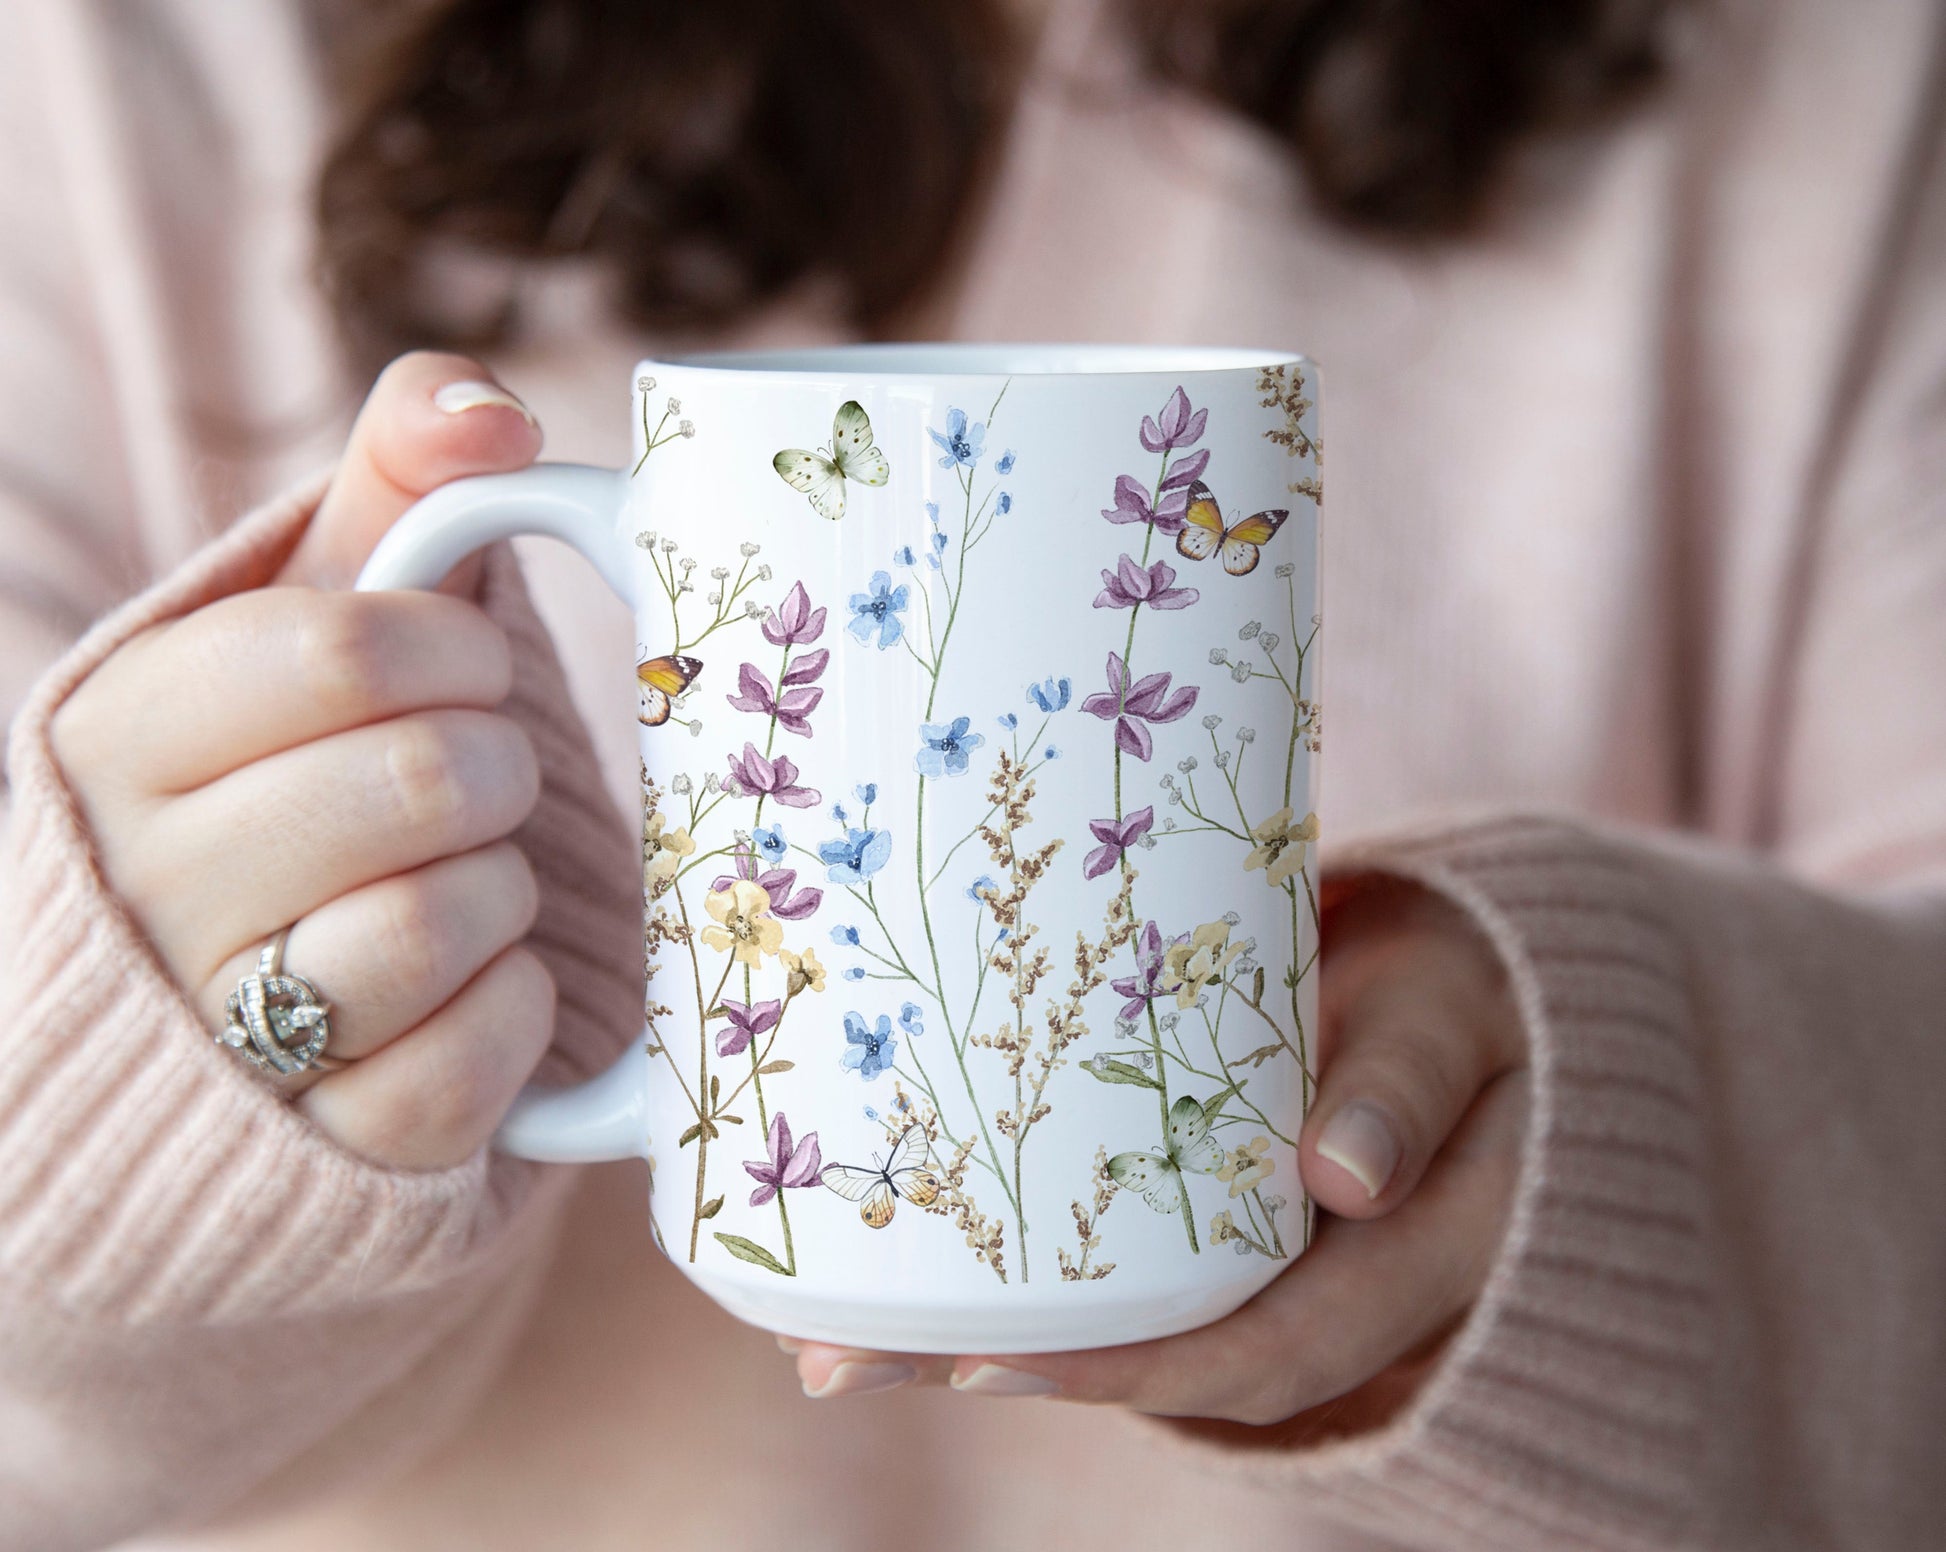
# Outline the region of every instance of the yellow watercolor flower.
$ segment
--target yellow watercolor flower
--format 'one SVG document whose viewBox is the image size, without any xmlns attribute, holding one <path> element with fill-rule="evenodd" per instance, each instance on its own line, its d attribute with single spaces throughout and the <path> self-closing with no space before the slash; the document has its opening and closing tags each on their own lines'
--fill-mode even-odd
<svg viewBox="0 0 1946 1552">
<path fill-rule="evenodd" d="M 1308 844 L 1319 837 L 1319 824 L 1315 812 L 1294 823 L 1292 808 L 1284 807 L 1249 832 L 1258 845 L 1243 862 L 1246 870 L 1266 869 L 1268 884 L 1279 888 L 1305 865 Z"/>
<path fill-rule="evenodd" d="M 1198 926 L 1188 942 L 1173 943 L 1167 950 L 1157 984 L 1159 990 L 1176 992 L 1178 1008 L 1192 1008 L 1208 982 L 1221 974 L 1242 952 L 1242 944 L 1229 945 L 1230 924 L 1220 920 Z"/>
<path fill-rule="evenodd" d="M 1212 1246 L 1228 1242 L 1242 1237 L 1233 1220 L 1231 1212 L 1226 1209 L 1215 1215 L 1210 1224 L 1208 1238 Z"/>
<path fill-rule="evenodd" d="M 687 832 L 679 827 L 665 831 L 666 817 L 659 812 L 649 816 L 645 824 L 644 845 L 644 884 L 648 886 L 673 880 L 682 859 L 694 853 L 696 845 Z"/>
<path fill-rule="evenodd" d="M 825 971 L 813 949 L 807 948 L 801 955 L 784 949 L 779 956 L 787 974 L 787 995 L 795 995 L 803 991 L 822 992 L 825 984 Z"/>
<path fill-rule="evenodd" d="M 1230 1154 L 1216 1173 L 1218 1179 L 1229 1181 L 1229 1195 L 1234 1198 L 1244 1194 L 1274 1173 L 1275 1163 L 1269 1156 L 1270 1140 L 1262 1134 Z"/>
<path fill-rule="evenodd" d="M 711 948 L 732 950 L 736 961 L 753 967 L 759 965 L 764 954 L 778 954 L 784 937 L 781 923 L 769 913 L 770 900 L 766 891 L 754 882 L 737 878 L 729 889 L 712 892 L 705 900 L 706 910 L 718 925 L 703 927 L 700 937 Z"/>
</svg>

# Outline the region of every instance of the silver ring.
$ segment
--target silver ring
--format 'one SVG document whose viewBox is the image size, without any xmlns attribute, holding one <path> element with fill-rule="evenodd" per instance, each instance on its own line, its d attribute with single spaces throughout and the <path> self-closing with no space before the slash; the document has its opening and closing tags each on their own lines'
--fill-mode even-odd
<svg viewBox="0 0 1946 1552">
<path fill-rule="evenodd" d="M 227 1027 L 214 1039 L 238 1052 L 256 1068 L 289 1076 L 309 1070 L 330 1071 L 345 1065 L 341 1060 L 324 1054 L 330 1037 L 329 1006 L 307 978 L 283 972 L 281 961 L 290 927 L 279 930 L 262 949 L 256 971 L 242 978 L 226 1000 Z"/>
</svg>

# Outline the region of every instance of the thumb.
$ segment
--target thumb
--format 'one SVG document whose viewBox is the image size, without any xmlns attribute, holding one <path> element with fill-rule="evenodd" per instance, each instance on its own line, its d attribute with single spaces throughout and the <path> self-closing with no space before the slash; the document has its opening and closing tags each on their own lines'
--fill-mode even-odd
<svg viewBox="0 0 1946 1552">
<path fill-rule="evenodd" d="M 462 356 L 417 351 L 397 358 L 377 379 L 355 422 L 339 467 L 308 529 L 277 579 L 280 583 L 335 588 L 349 587 L 380 538 L 417 499 L 441 485 L 461 476 L 518 470 L 531 463 L 541 450 L 542 434 L 532 415 L 477 362 Z"/>
</svg>

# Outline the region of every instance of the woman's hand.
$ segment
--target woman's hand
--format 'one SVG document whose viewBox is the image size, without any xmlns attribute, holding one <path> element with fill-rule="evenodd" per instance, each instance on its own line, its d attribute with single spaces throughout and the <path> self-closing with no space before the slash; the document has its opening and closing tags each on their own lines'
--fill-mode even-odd
<svg viewBox="0 0 1946 1552">
<path fill-rule="evenodd" d="M 1114 1404 L 1145 1412 L 1262 1425 L 1295 1421 L 1294 1433 L 1348 1432 L 1380 1423 L 1410 1396 L 1435 1351 L 1476 1299 L 1502 1236 L 1524 1135 L 1527 1098 L 1525 1042 L 1499 960 L 1452 906 L 1412 886 L 1383 883 L 1327 909 L 1321 991 L 1320 1088 L 1298 1144 L 1302 1179 L 1323 1213 L 1313 1247 L 1246 1306 L 1219 1322 L 1177 1337 L 1096 1351 L 1011 1357 L 915 1357 L 780 1340 L 813 1397 L 857 1394 L 909 1382 L 946 1383 L 963 1392 Z"/>
<path fill-rule="evenodd" d="M 345 592 L 377 540 L 419 495 L 459 475 L 518 469 L 536 457 L 542 437 L 527 411 L 467 359 L 422 353 L 397 360 L 375 384 L 321 507 L 274 586 L 226 598 L 129 640 L 80 685 L 52 719 L 52 746 L 87 819 L 107 879 L 213 1028 L 223 1028 L 225 999 L 271 935 L 292 923 L 284 964 L 314 982 L 332 1006 L 330 1055 L 358 1059 L 342 1071 L 290 1080 L 299 1105 L 342 1145 L 390 1165 L 428 1169 L 461 1162 L 483 1143 L 551 1039 L 554 991 L 548 972 L 520 944 L 534 918 L 538 892 L 524 856 L 506 839 L 534 807 L 540 786 L 534 752 L 523 730 L 496 711 L 512 684 L 508 640 L 470 599 L 478 572 L 462 569 L 440 594 Z"/>
</svg>

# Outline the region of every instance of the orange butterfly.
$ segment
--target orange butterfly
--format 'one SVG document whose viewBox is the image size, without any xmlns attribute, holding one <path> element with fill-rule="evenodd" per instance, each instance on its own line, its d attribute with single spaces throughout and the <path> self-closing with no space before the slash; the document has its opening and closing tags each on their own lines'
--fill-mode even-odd
<svg viewBox="0 0 1946 1552">
<path fill-rule="evenodd" d="M 671 717 L 672 699 L 691 685 L 705 666 L 701 661 L 689 656 L 666 655 L 645 660 L 638 664 L 638 717 L 643 726 L 661 726 Z"/>
<path fill-rule="evenodd" d="M 1219 505 L 1206 484 L 1199 480 L 1190 486 L 1184 524 L 1177 536 L 1178 553 L 1189 560 L 1204 560 L 1220 549 L 1224 570 L 1239 577 L 1253 571 L 1260 560 L 1260 546 L 1274 536 L 1290 514 L 1287 509 L 1264 509 L 1231 526 L 1226 528 Z"/>
</svg>

